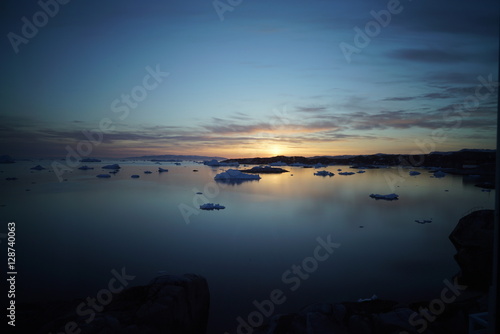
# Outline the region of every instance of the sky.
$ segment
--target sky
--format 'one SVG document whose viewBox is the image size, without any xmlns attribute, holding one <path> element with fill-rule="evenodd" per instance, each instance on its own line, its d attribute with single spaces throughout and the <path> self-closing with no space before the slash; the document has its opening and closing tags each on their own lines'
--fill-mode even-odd
<svg viewBox="0 0 500 334">
<path fill-rule="evenodd" d="M 499 5 L 497 0 L 464 1 L 398 0 L 383 1 L 365 0 L 219 0 L 166 1 L 143 0 L 76 1 L 60 0 L 22 1 L 8 0 L 0 4 L 1 70 L 0 155 L 7 154 L 15 158 L 63 157 L 74 154 L 84 157 L 125 157 L 162 154 L 191 154 L 221 156 L 230 158 L 284 155 L 304 156 L 389 153 L 416 154 L 472 148 L 495 149 L 499 47 Z"/>
</svg>

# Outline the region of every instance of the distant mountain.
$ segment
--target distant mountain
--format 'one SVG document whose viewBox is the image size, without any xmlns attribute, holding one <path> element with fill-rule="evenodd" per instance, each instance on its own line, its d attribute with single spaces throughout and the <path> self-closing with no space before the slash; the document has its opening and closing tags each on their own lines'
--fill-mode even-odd
<svg viewBox="0 0 500 334">
<path fill-rule="evenodd" d="M 228 158 L 222 157 L 203 156 L 195 155 L 148 155 L 150 156 L 129 157 L 124 159 L 141 160 L 157 160 L 155 161 L 164 160 L 190 160 L 199 161 L 210 160 L 214 159 L 219 161 L 221 160 L 225 160 Z"/>
</svg>

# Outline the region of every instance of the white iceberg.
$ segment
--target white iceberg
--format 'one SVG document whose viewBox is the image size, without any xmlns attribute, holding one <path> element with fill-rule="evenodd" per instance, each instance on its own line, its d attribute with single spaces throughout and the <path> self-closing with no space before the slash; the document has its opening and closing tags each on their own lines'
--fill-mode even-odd
<svg viewBox="0 0 500 334">
<path fill-rule="evenodd" d="M 112 176 L 108 174 L 100 174 L 95 177 L 102 178 L 109 178 Z"/>
<path fill-rule="evenodd" d="M 323 171 L 319 171 L 315 173 L 314 174 L 314 175 L 319 176 L 334 176 L 334 173 L 324 170 Z"/>
<path fill-rule="evenodd" d="M 110 164 L 112 165 L 107 165 L 101 167 L 104 169 L 120 169 L 121 167 L 117 164 Z"/>
<path fill-rule="evenodd" d="M 397 200 L 399 196 L 399 195 L 398 195 L 394 193 L 385 195 L 375 194 L 371 194 L 369 195 L 370 197 L 378 200 L 378 199 L 389 200 Z"/>
<path fill-rule="evenodd" d="M 421 173 L 417 171 L 409 171 L 409 175 L 412 176 L 420 175 Z"/>
<path fill-rule="evenodd" d="M 217 204 L 209 203 L 204 204 L 200 205 L 200 209 L 203 210 L 218 210 L 225 209 L 225 206 L 224 206 Z"/>
<path fill-rule="evenodd" d="M 246 174 L 238 170 L 233 169 L 229 169 L 226 171 L 222 172 L 218 174 L 213 178 L 216 180 L 222 181 L 241 180 L 258 180 L 262 178 L 259 175 L 255 174 Z"/>
</svg>

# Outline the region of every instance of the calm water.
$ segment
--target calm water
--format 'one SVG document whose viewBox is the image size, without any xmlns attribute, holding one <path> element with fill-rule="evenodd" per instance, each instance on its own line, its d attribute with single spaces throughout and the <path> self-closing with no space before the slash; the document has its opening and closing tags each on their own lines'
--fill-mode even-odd
<svg viewBox="0 0 500 334">
<path fill-rule="evenodd" d="M 125 267 L 128 274 L 135 275 L 132 285 L 146 284 L 161 271 L 171 274 L 197 273 L 207 277 L 211 294 L 210 333 L 236 333 L 237 316 L 246 317 L 256 309 L 252 302 L 266 300 L 274 289 L 282 290 L 287 301 L 276 307 L 275 313 L 292 312 L 312 302 L 354 300 L 372 296 L 407 301 L 429 297 L 443 288 L 443 280 L 454 275 L 459 268 L 453 260 L 454 248 L 447 238 L 461 216 L 476 208 L 494 209 L 494 192 L 485 192 L 458 176 L 449 175 L 441 179 L 431 178 L 428 170 L 418 169 L 423 174 L 412 177 L 405 175 L 392 191 L 386 177 L 397 175 L 397 169 L 379 169 L 349 176 L 338 175 L 337 168 L 350 172 L 349 166 L 333 166 L 325 169 L 336 173 L 333 177 L 314 176 L 315 169 L 284 167 L 291 172 L 278 175 L 262 175 L 262 180 L 230 185 L 214 183 L 213 176 L 224 169 L 184 163 L 180 166 L 162 163 L 169 173 L 156 173 L 158 165 L 145 162 L 119 162 L 123 169 L 109 179 L 97 179 L 95 175 L 108 172 L 97 168 L 105 163 L 90 164 L 97 169 L 66 174 L 68 181 L 60 183 L 50 169 L 30 172 L 29 168 L 39 163 L 49 168 L 48 160 L 0 166 L 2 234 L 6 232 L 6 221 L 16 221 L 17 228 L 18 301 L 94 296 L 101 288 L 106 288 L 113 269 Z M 283 274 L 313 255 L 319 238 L 326 240 L 330 234 L 332 242 L 341 244 L 325 261 L 309 263 L 309 272 L 307 279 L 290 272 L 287 277 L 295 282 L 281 280 Z M 225 210 L 204 212 L 195 208 L 204 202 L 198 191 L 210 201 L 226 206 Z M 367 196 L 372 193 L 387 194 L 395 191 L 401 198 L 396 201 L 375 200 Z M 432 218 L 432 223 L 423 225 L 414 221 Z M 186 221 L 179 207 L 191 214 Z M 19 177 L 18 181 L 4 181 L 11 176 Z M 130 179 L 131 174 L 140 174 L 140 179 Z M 146 170 L 153 170 L 153 174 L 142 174 Z"/>
</svg>

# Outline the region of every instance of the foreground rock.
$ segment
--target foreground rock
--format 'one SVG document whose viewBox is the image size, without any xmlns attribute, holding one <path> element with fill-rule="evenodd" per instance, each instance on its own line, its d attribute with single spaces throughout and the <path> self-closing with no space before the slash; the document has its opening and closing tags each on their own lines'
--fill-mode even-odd
<svg viewBox="0 0 500 334">
<path fill-rule="evenodd" d="M 181 334 L 201 334 L 206 333 L 209 311 L 210 296 L 207 282 L 205 278 L 192 274 L 188 274 L 181 276 L 166 275 L 158 277 L 151 281 L 148 285 L 129 288 L 115 296 L 103 311 L 95 313 L 95 317 L 91 322 L 88 314 L 79 317 L 76 313 L 76 309 L 85 299 L 61 302 L 21 304 L 18 309 L 17 326 L 24 333 L 66 333 L 65 326 L 72 322 L 76 322 L 74 333 L 88 334 L 101 333 L 117 333 L 138 334 L 147 333 L 154 334 L 158 333 Z"/>
<path fill-rule="evenodd" d="M 494 231 L 494 210 L 478 210 L 467 215 L 460 219 L 457 225 L 449 237 L 457 251 L 455 259 L 460 267 L 461 271 L 458 277 L 460 282 L 473 288 L 483 290 L 487 290 L 491 282 L 492 274 Z"/>
</svg>

